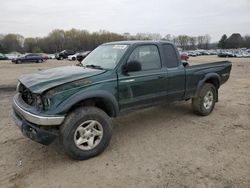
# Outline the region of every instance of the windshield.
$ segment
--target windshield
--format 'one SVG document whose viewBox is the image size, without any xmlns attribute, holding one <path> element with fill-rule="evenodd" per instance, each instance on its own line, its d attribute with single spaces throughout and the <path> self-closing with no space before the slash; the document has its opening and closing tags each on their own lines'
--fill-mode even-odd
<svg viewBox="0 0 250 188">
<path fill-rule="evenodd" d="M 105 69 L 111 69 L 115 68 L 115 67 L 120 60 L 121 58 L 124 54 L 128 47 L 128 45 L 103 45 L 98 47 L 89 54 L 81 63 L 83 66 L 98 67 Z"/>
</svg>

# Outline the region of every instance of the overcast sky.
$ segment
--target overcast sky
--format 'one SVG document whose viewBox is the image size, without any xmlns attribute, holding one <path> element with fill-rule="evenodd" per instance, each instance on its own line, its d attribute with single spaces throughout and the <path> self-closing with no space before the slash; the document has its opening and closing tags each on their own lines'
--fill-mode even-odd
<svg viewBox="0 0 250 188">
<path fill-rule="evenodd" d="M 208 34 L 212 36 L 212 41 L 217 41 L 225 32 L 228 36 L 235 32 L 241 33 L 243 35 L 250 34 L 250 0 L 157 0 L 87 0 L 34 0 L 0 0 L 0 33 L 4 34 L 9 33 L 18 33 L 26 37 L 44 36 L 54 29 L 58 28 L 67 30 L 72 28 L 81 29 L 85 29 L 91 32 L 102 29 L 122 34 L 127 31 L 131 34 L 135 34 L 140 32 L 145 33 L 159 33 L 163 36 L 170 34 L 174 35 L 185 34 L 193 36 Z"/>
</svg>

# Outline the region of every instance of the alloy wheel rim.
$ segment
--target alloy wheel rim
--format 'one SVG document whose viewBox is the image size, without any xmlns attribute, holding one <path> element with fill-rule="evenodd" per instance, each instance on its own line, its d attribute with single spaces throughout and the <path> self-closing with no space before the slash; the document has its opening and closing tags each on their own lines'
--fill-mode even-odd
<svg viewBox="0 0 250 188">
<path fill-rule="evenodd" d="M 101 142 L 103 135 L 103 128 L 101 124 L 98 121 L 94 120 L 88 120 L 79 125 L 76 130 L 74 134 L 74 142 L 77 147 L 82 150 L 89 150 L 93 149 Z"/>
<path fill-rule="evenodd" d="M 204 108 L 208 110 L 209 109 L 211 108 L 213 103 L 214 97 L 212 91 L 208 91 L 206 95 L 204 96 L 204 100 L 203 104 Z"/>
</svg>

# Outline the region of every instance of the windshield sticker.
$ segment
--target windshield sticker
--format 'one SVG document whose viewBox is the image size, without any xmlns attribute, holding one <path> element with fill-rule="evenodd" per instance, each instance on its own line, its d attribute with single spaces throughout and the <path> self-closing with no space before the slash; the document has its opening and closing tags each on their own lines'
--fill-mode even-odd
<svg viewBox="0 0 250 188">
<path fill-rule="evenodd" d="M 124 49 L 128 46 L 126 45 L 115 45 L 114 44 L 113 49 Z"/>
</svg>

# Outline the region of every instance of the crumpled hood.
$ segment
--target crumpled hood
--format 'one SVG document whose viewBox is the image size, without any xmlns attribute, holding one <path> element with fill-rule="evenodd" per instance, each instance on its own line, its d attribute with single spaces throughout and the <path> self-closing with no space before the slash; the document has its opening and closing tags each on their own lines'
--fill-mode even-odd
<svg viewBox="0 0 250 188">
<path fill-rule="evenodd" d="M 53 68 L 51 69 L 39 71 L 35 73 L 22 75 L 19 79 L 20 82 L 28 88 L 34 93 L 41 93 L 53 87 L 58 86 L 65 83 L 70 82 L 88 77 L 100 74 L 105 72 L 105 70 L 91 69 L 78 66 L 65 66 L 63 67 Z"/>
</svg>

